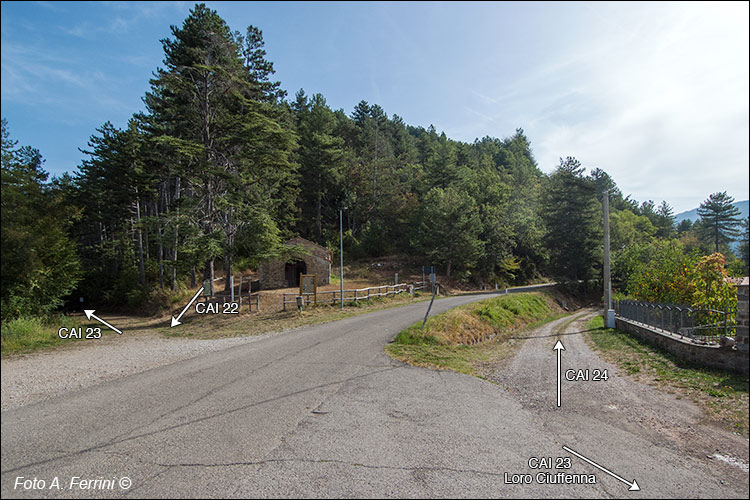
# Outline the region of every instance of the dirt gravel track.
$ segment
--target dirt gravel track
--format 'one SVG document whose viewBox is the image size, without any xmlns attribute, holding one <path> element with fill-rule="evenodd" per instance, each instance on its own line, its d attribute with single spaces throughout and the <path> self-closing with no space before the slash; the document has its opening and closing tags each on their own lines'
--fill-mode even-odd
<svg viewBox="0 0 750 500">
<path fill-rule="evenodd" d="M 506 388 L 525 408 L 533 411 L 546 428 L 570 444 L 571 448 L 592 458 L 598 456 L 618 470 L 628 471 L 628 462 L 622 459 L 636 450 L 634 460 L 638 460 L 636 449 L 612 456 L 603 455 L 596 447 L 577 450 L 575 444 L 581 441 L 591 441 L 591 436 L 599 436 L 602 441 L 615 434 L 631 435 L 633 446 L 639 440 L 673 452 L 671 463 L 664 464 L 666 473 L 670 470 L 684 470 L 713 469 L 717 488 L 729 484 L 748 486 L 748 439 L 705 422 L 702 410 L 691 401 L 635 381 L 618 368 L 602 360 L 584 341 L 587 322 L 594 312 L 583 314 L 567 326 L 563 323 L 555 328 L 542 328 L 527 338 L 522 348 L 508 365 L 498 370 L 491 378 Z M 557 408 L 556 391 L 549 391 L 556 383 L 556 356 L 551 349 L 559 338 L 565 348 L 561 356 L 561 372 L 570 369 L 608 370 L 609 379 L 605 381 L 562 381 L 561 408 Z M 695 497 L 696 493 L 685 489 L 683 498 Z M 734 459 L 733 466 L 719 456 Z"/>
</svg>

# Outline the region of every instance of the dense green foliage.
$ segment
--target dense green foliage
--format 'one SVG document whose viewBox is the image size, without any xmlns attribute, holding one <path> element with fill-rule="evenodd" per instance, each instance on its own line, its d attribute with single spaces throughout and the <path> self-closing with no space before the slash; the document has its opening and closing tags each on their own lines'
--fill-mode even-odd
<svg viewBox="0 0 750 500">
<path fill-rule="evenodd" d="M 602 192 L 610 190 L 613 260 L 622 288 L 628 289 L 629 274 L 636 273 L 640 250 L 680 237 L 680 252 L 707 254 L 706 221 L 675 229 L 672 207 L 624 198 L 610 175 L 597 167 L 587 175 L 581 163 L 569 156 L 549 177 L 539 169 L 523 129 L 503 139 L 487 137 L 468 143 L 452 140 L 435 129 L 408 125 L 397 115 L 389 116 L 380 106 L 361 100 L 350 115 L 329 107 L 324 96 L 300 91 L 290 100 L 273 79 L 273 64 L 267 59 L 261 30 L 250 25 L 244 34 L 232 30 L 216 12 L 201 4 L 163 41 L 164 65 L 155 71 L 144 99 L 145 112 L 134 114 L 123 130 L 107 122 L 92 135 L 77 173 L 48 183 L 38 150 L 15 147 L 3 126 L 3 239 L 2 296 L 3 318 L 43 313 L 57 307 L 68 293 L 97 304 L 140 306 L 160 289 L 195 287 L 200 279 L 214 277 L 217 262 L 226 274 L 255 267 L 264 258 L 289 256 L 283 242 L 296 234 L 338 251 L 339 211 L 343 212 L 344 250 L 347 259 L 406 254 L 418 265 L 436 265 L 441 276 L 478 285 L 525 283 L 545 276 L 566 281 L 601 279 Z M 724 223 L 718 248 L 741 273 L 726 244 L 733 230 Z"/>
<path fill-rule="evenodd" d="M 76 318 L 59 314 L 48 315 L 44 317 L 36 316 L 26 316 L 18 317 L 4 321 L 2 327 L 0 349 L 0 353 L 4 356 L 8 354 L 24 353 L 72 342 L 77 342 L 81 340 L 76 338 L 61 339 L 58 334 L 58 328 L 63 327 L 70 329 L 81 326 Z"/>
<path fill-rule="evenodd" d="M 691 302 L 692 291 L 691 278 L 699 259 L 698 252 L 687 252 L 683 244 L 678 241 L 655 240 L 651 242 L 631 245 L 619 253 L 613 264 L 613 282 L 616 288 L 633 298 L 654 302 L 684 304 Z"/>
<path fill-rule="evenodd" d="M 564 277 L 574 280 L 590 280 L 596 276 L 598 265 L 601 261 L 602 245 L 602 224 L 601 207 L 597 201 L 596 183 L 594 177 L 585 177 L 583 168 L 578 160 L 569 156 L 565 161 L 561 159 L 560 164 L 550 177 L 550 186 L 545 197 L 545 220 L 547 225 L 546 242 L 549 249 L 552 267 Z"/>
<path fill-rule="evenodd" d="M 613 271 L 613 279 L 624 294 L 635 299 L 652 302 L 690 305 L 720 310 L 735 308 L 737 296 L 733 286 L 725 280 L 729 276 L 725 268 L 725 257 L 719 253 L 703 256 L 697 251 L 688 251 L 683 244 L 676 240 L 656 240 L 647 244 L 634 244 L 621 253 L 615 263 Z"/>
<path fill-rule="evenodd" d="M 2 301 L 2 317 L 17 317 L 21 315 L 45 315 L 62 304 L 62 299 L 76 287 L 80 276 L 80 265 L 75 246 L 66 231 L 77 212 L 66 204 L 57 185 L 48 182 L 48 175 L 42 168 L 43 160 L 38 150 L 28 147 L 17 147 L 17 143 L 11 140 L 6 121 L 2 120 Z"/>
<path fill-rule="evenodd" d="M 165 66 L 157 70 L 144 100 L 147 113 L 135 115 L 124 131 L 106 123 L 91 139 L 86 159 L 68 194 L 82 210 L 82 217 L 74 232 L 80 244 L 86 275 L 81 291 L 113 303 L 139 303 L 154 285 L 176 288 L 188 278 L 194 287 L 199 273 L 211 278 L 218 258 L 228 274 L 237 262 L 253 268 L 261 259 L 283 253 L 282 241 L 296 234 L 336 250 L 339 210 L 343 210 L 347 257 L 371 257 L 406 252 L 438 266 L 445 275 L 476 282 L 525 281 L 543 273 L 547 254 L 539 240 L 543 230 L 538 204 L 546 178 L 538 168 L 522 130 L 503 140 L 487 138 L 468 144 L 450 140 L 433 128 L 409 127 L 396 115 L 389 117 L 380 106 L 361 101 L 350 116 L 330 108 L 320 93 L 309 97 L 301 90 L 289 101 L 270 78 L 274 67 L 265 59 L 261 30 L 249 26 L 246 37 L 232 31 L 216 12 L 198 4 L 180 28 L 172 26 L 172 37 L 164 40 Z"/>
</svg>

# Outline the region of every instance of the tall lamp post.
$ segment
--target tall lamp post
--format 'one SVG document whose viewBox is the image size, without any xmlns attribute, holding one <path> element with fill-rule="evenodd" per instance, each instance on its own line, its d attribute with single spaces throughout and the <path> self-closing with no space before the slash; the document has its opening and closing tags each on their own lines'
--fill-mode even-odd
<svg viewBox="0 0 750 500">
<path fill-rule="evenodd" d="M 603 275 L 604 298 L 606 309 L 606 324 L 607 328 L 614 328 L 614 319 L 615 313 L 612 308 L 611 287 L 610 264 L 610 247 L 609 224 L 609 189 L 603 192 L 602 204 L 603 202 L 604 233 L 604 244 Z"/>
</svg>

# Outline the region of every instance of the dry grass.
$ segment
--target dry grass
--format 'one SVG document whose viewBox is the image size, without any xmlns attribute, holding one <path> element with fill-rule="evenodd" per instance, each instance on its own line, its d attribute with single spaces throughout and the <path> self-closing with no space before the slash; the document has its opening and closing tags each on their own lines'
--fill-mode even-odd
<svg viewBox="0 0 750 500">
<path fill-rule="evenodd" d="M 430 338 L 428 342 L 443 345 L 472 345 L 486 341 L 498 335 L 504 335 L 523 328 L 551 315 L 559 315 L 564 312 L 546 293 L 531 292 L 496 297 L 469 304 L 430 318 L 425 325 L 424 332 L 420 331 L 421 323 L 411 326 L 396 337 L 396 343 L 421 343 L 420 338 Z"/>
<path fill-rule="evenodd" d="M 482 377 L 487 376 L 500 361 L 510 358 L 522 342 L 512 336 L 518 331 L 537 326 L 565 315 L 562 309 L 548 296 L 542 293 L 534 292 L 492 298 L 457 308 L 431 318 L 426 324 L 424 332 L 420 330 L 421 322 L 415 324 L 398 334 L 392 343 L 386 346 L 386 352 L 396 359 L 417 366 L 450 370 Z"/>
<path fill-rule="evenodd" d="M 511 358 L 523 341 L 518 339 L 503 337 L 496 337 L 490 340 L 474 345 L 416 345 L 390 344 L 386 346 L 386 352 L 392 357 L 400 361 L 419 367 L 453 371 L 483 378 L 489 377 L 501 362 Z"/>
<path fill-rule="evenodd" d="M 407 294 L 401 294 L 394 297 L 384 298 L 360 302 L 355 305 L 347 305 L 341 310 L 339 306 L 321 305 L 316 308 L 309 307 L 300 312 L 296 310 L 278 311 L 267 311 L 259 313 L 250 313 L 244 312 L 238 315 L 198 315 L 193 312 L 185 315 L 182 319 L 183 325 L 170 329 L 170 318 L 165 318 L 158 324 L 149 324 L 147 330 L 168 336 L 202 338 L 216 338 L 253 335 L 286 330 L 334 321 L 357 315 L 425 300 L 426 296 L 418 294 L 412 297 Z"/>
<path fill-rule="evenodd" d="M 460 345 L 458 344 L 470 345 L 487 340 L 496 334 L 496 330 L 491 324 L 477 316 L 472 309 L 459 308 L 434 318 L 428 329 L 429 334 L 438 338 L 440 343 L 446 345 Z"/>
</svg>

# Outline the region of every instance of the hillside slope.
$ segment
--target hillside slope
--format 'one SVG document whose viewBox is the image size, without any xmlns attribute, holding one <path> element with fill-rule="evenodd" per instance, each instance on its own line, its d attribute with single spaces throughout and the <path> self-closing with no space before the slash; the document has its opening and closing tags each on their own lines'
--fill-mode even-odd
<svg viewBox="0 0 750 500">
<path fill-rule="evenodd" d="M 675 217 L 675 223 L 678 224 L 683 220 L 688 219 L 694 222 L 699 219 L 698 213 L 697 212 L 698 208 L 696 208 L 691 210 L 679 213 Z M 743 201 L 736 202 L 732 205 L 736 207 L 740 210 L 742 219 L 749 216 L 750 212 L 750 200 L 745 200 Z"/>
</svg>

